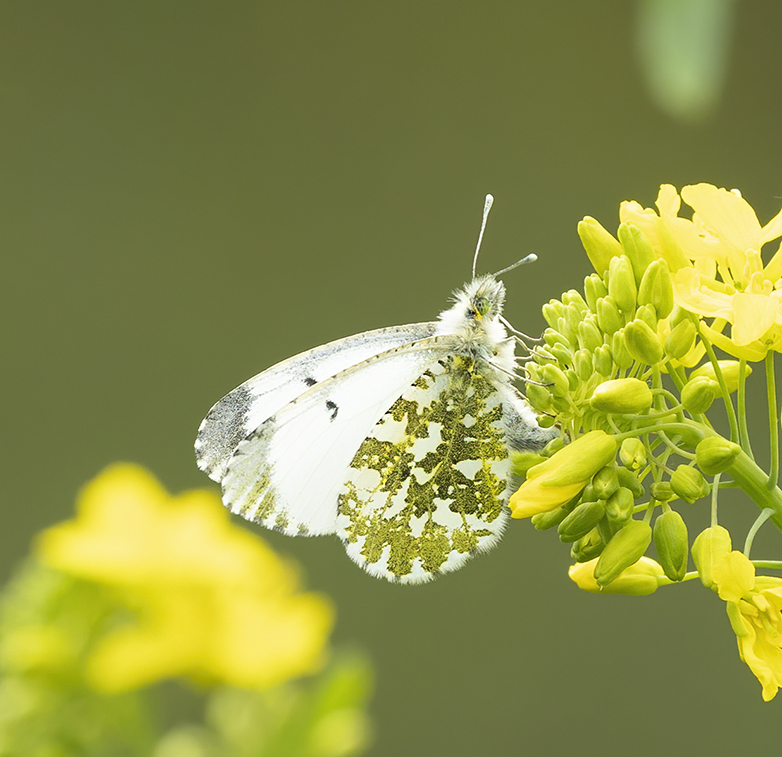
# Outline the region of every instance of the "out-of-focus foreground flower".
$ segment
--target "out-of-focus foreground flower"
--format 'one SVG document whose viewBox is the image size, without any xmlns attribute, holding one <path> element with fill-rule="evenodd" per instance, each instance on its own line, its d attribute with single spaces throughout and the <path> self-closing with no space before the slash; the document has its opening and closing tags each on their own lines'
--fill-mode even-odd
<svg viewBox="0 0 782 757">
<path fill-rule="evenodd" d="M 302 590 L 295 565 L 277 556 L 263 541 L 232 523 L 215 492 L 196 490 L 172 497 L 149 472 L 135 465 L 112 465 L 86 486 L 79 497 L 76 518 L 41 533 L 34 556 L 4 591 L 0 611 L 0 720 L 0 753 L 7 755 L 40 753 L 73 754 L 162 754 L 183 741 L 198 745 L 197 755 L 276 753 L 281 743 L 298 744 L 312 754 L 356 754 L 366 743 L 367 724 L 362 708 L 369 687 L 368 666 L 358 657 L 332 656 L 328 645 L 334 612 L 328 598 Z M 151 715 L 148 686 L 173 678 L 191 682 L 207 697 L 205 725 L 170 728 L 163 736 Z M 309 685 L 295 679 L 318 673 Z"/>
</svg>

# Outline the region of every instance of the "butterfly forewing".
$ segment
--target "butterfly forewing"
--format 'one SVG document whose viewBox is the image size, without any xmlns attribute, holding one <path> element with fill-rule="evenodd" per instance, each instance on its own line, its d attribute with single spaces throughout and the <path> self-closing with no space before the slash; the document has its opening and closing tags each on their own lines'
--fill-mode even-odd
<svg viewBox="0 0 782 757">
<path fill-rule="evenodd" d="M 221 481 L 236 447 L 273 414 L 314 385 L 382 352 L 429 337 L 434 333 L 436 323 L 419 323 L 402 326 L 378 329 L 331 342 L 285 360 L 250 379 L 229 393 L 213 406 L 201 424 L 195 446 L 198 465 L 215 481 Z"/>
<path fill-rule="evenodd" d="M 360 445 L 341 480 L 337 532 L 351 557 L 372 574 L 413 584 L 459 567 L 475 552 L 488 548 L 500 537 L 506 518 L 505 503 L 509 460 L 503 416 L 506 388 L 480 372 L 473 359 L 453 354 L 442 358 L 422 373 L 386 411 Z"/>
<path fill-rule="evenodd" d="M 451 340 L 446 337 L 432 337 L 383 352 L 314 385 L 277 411 L 237 446 L 222 480 L 224 502 L 232 511 L 266 526 L 289 534 L 314 535 L 334 533 L 336 529 L 337 499 L 342 477 L 359 447 L 383 414 L 418 376 L 452 349 Z"/>
</svg>

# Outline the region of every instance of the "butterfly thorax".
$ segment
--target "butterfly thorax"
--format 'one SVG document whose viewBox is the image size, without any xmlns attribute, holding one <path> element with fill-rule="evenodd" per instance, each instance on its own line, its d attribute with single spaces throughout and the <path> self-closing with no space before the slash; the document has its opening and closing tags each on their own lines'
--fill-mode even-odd
<svg viewBox="0 0 782 757">
<path fill-rule="evenodd" d="M 489 366 L 500 369 L 500 372 L 512 372 L 514 367 L 513 346 L 505 328 L 500 319 L 505 297 L 505 288 L 503 283 L 490 276 L 483 276 L 474 279 L 462 289 L 454 293 L 454 305 L 440 313 L 436 334 L 454 336 L 454 351 L 475 361 L 478 366 Z"/>
</svg>

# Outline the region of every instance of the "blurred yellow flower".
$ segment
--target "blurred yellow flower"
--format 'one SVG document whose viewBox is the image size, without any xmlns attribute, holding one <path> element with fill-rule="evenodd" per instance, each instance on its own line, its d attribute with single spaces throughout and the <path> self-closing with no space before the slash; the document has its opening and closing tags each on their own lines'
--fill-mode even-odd
<svg viewBox="0 0 782 757">
<path fill-rule="evenodd" d="M 782 351 L 782 246 L 764 268 L 761 256 L 762 246 L 782 235 L 782 211 L 762 227 L 754 211 L 737 190 L 730 191 L 703 183 L 684 187 L 680 197 L 671 185 L 662 185 L 656 203 L 659 214 L 632 201 L 621 203 L 620 220 L 636 224 L 643 230 L 657 255 L 666 259 L 671 270 L 676 304 L 686 310 L 714 320 L 711 326 L 703 326 L 705 334 L 714 344 L 732 355 L 753 361 L 762 360 L 769 349 Z M 692 220 L 678 217 L 682 199 L 694 209 Z M 730 337 L 721 332 L 728 322 L 732 325 Z"/>
<path fill-rule="evenodd" d="M 712 570 L 712 578 L 721 598 L 727 602 L 728 615 L 737 638 L 740 656 L 760 682 L 764 701 L 773 699 L 782 683 L 782 578 L 766 576 L 756 577 L 754 565 L 739 551 L 731 551 Z"/>
<path fill-rule="evenodd" d="M 185 676 L 247 688 L 262 688 L 317 670 L 324 661 L 334 611 L 324 597 L 300 592 L 296 571 L 256 537 L 232 524 L 217 495 L 207 490 L 194 490 L 172 497 L 147 470 L 134 465 L 116 464 L 101 472 L 79 495 L 76 519 L 53 527 L 42 533 L 36 549 L 42 562 L 63 572 L 112 588 L 135 619 L 111 630 L 98 641 L 87 662 L 86 678 L 98 691 L 115 692 L 136 688 L 163 678 Z"/>
</svg>

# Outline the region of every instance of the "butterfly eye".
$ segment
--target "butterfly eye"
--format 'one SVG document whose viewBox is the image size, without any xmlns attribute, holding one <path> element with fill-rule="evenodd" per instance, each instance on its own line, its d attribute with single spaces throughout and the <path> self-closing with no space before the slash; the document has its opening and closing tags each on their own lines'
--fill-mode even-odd
<svg viewBox="0 0 782 757">
<path fill-rule="evenodd" d="M 475 312 L 477 316 L 481 317 L 485 316 L 488 312 L 490 307 L 489 300 L 485 297 L 480 296 L 475 299 L 473 305 Z"/>
</svg>

